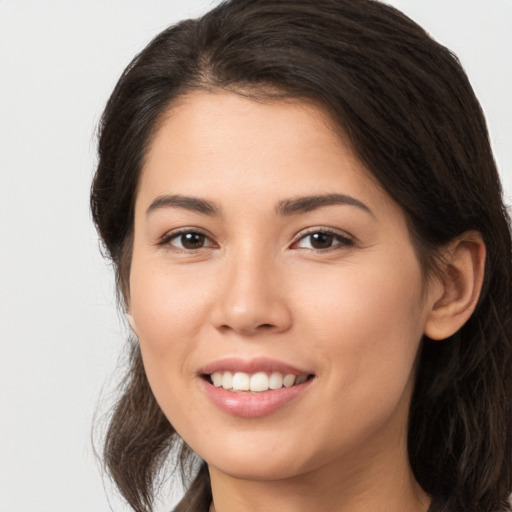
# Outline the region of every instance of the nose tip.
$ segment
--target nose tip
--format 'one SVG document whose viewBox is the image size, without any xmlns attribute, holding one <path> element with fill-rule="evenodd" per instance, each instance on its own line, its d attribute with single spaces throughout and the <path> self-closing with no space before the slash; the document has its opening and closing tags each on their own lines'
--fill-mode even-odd
<svg viewBox="0 0 512 512">
<path fill-rule="evenodd" d="M 218 324 L 220 330 L 228 331 L 231 330 L 243 335 L 248 336 L 266 332 L 282 332 L 287 329 L 289 324 L 288 315 L 286 311 L 278 311 L 275 304 L 271 311 L 264 311 L 261 309 L 234 307 L 230 310 L 229 306 L 226 307 L 223 322 Z"/>
<path fill-rule="evenodd" d="M 259 272 L 253 268 L 251 272 L 248 268 L 233 270 L 230 276 L 226 278 L 220 287 L 222 291 L 217 298 L 213 314 L 213 322 L 217 329 L 224 331 L 233 331 L 245 336 L 252 336 L 265 333 L 280 333 L 289 329 L 292 319 L 291 312 L 284 293 L 282 286 L 276 286 L 279 281 L 275 275 L 271 275 L 268 265 L 265 272 Z"/>
</svg>

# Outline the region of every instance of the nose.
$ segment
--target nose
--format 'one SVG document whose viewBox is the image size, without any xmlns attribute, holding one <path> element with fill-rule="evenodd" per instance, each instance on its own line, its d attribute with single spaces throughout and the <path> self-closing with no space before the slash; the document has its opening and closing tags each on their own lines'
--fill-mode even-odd
<svg viewBox="0 0 512 512">
<path fill-rule="evenodd" d="M 264 333 L 279 333 L 284 332 L 290 328 L 292 321 L 292 316 L 282 281 L 282 271 L 279 266 L 268 259 L 251 255 L 243 257 L 233 257 L 231 261 L 227 261 L 224 269 L 219 275 L 219 287 L 212 313 L 212 320 L 215 327 L 223 331 L 232 331 L 244 336 L 253 336 Z"/>
</svg>

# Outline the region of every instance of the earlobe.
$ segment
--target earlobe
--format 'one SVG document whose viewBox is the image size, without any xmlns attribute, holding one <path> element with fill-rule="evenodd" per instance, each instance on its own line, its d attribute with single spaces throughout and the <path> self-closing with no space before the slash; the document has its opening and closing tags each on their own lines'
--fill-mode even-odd
<svg viewBox="0 0 512 512">
<path fill-rule="evenodd" d="M 134 334 L 138 336 L 138 333 L 136 324 L 134 318 L 131 314 L 127 312 L 125 315 L 127 319 Z"/>
<path fill-rule="evenodd" d="M 485 246 L 480 233 L 473 231 L 468 231 L 450 243 L 443 257 L 442 268 L 442 273 L 440 277 L 441 291 L 440 296 L 435 299 L 425 325 L 425 335 L 434 340 L 439 340 L 447 338 L 459 330 L 469 318 L 473 312 L 478 302 L 484 278 L 485 258 L 486 253 Z"/>
</svg>

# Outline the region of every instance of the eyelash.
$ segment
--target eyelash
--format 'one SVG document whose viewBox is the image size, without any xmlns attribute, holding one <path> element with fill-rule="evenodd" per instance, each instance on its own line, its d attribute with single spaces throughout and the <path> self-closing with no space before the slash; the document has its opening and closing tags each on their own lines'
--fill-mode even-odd
<svg viewBox="0 0 512 512">
<path fill-rule="evenodd" d="M 209 236 L 200 230 L 190 228 L 184 229 L 164 235 L 157 244 L 158 246 L 167 247 L 171 250 L 190 253 L 199 251 L 203 249 L 218 247 Z M 300 242 L 314 235 L 325 235 L 332 237 L 332 241 L 337 241 L 335 245 L 326 248 L 304 247 L 302 249 L 318 252 L 326 252 L 349 247 L 354 246 L 354 239 L 331 228 L 322 227 L 320 228 L 314 228 L 304 233 L 299 234 L 294 242 L 289 246 L 293 249 L 297 249 Z M 186 235 L 194 235 L 203 237 L 203 240 L 209 240 L 211 244 L 193 248 L 189 248 L 183 247 L 183 241 L 181 242 L 182 247 L 177 247 L 171 242 Z"/>
<path fill-rule="evenodd" d="M 320 252 L 326 252 L 340 249 L 350 247 L 354 245 L 354 240 L 346 234 L 343 234 L 338 231 L 331 228 L 324 227 L 318 228 L 319 227 L 308 230 L 307 232 L 299 234 L 296 241 L 292 243 L 292 247 L 298 245 L 302 241 L 313 235 L 327 235 L 332 237 L 332 241 L 336 241 L 337 243 L 331 247 L 320 249 L 312 247 L 302 249 Z"/>
<path fill-rule="evenodd" d="M 172 250 L 186 252 L 195 252 L 205 248 L 216 247 L 216 245 L 209 236 L 200 230 L 191 228 L 185 228 L 178 231 L 172 232 L 167 234 L 163 236 L 157 244 L 158 246 L 167 247 Z M 202 246 L 197 248 L 192 248 L 188 249 L 184 247 L 177 247 L 172 244 L 172 241 L 186 235 L 198 235 L 211 242 L 211 244 L 206 246 Z"/>
</svg>

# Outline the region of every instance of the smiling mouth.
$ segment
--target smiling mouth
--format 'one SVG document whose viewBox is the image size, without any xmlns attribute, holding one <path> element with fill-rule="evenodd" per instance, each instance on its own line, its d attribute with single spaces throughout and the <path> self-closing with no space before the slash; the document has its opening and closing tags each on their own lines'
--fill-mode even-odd
<svg viewBox="0 0 512 512">
<path fill-rule="evenodd" d="M 313 378 L 313 374 L 305 375 L 285 374 L 278 372 L 258 372 L 250 374 L 245 372 L 218 371 L 211 374 L 204 374 L 202 377 L 210 384 L 214 386 L 228 391 L 237 392 L 246 392 L 261 393 L 276 389 L 295 387 Z"/>
</svg>

